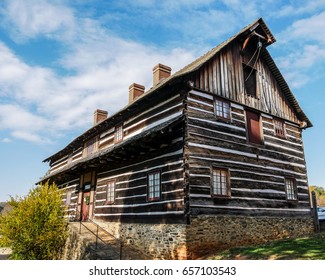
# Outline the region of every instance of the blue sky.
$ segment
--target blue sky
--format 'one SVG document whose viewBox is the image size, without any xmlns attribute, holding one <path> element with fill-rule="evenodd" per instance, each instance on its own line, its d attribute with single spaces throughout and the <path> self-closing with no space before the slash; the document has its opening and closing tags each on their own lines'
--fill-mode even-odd
<svg viewBox="0 0 325 280">
<path fill-rule="evenodd" d="M 315 126 L 304 131 L 304 144 L 310 185 L 325 186 L 325 168 L 324 154 L 325 122 L 323 114 L 325 106 L 324 84 L 325 78 L 325 0 L 301 1 L 252 0 L 248 1 L 230 0 L 219 1 L 207 0 L 127 0 L 123 1 L 77 0 L 1 0 L 0 5 L 0 173 L 0 202 L 9 199 L 9 195 L 25 195 L 34 184 L 48 170 L 48 165 L 41 161 L 63 147 L 92 125 L 93 113 L 97 108 L 108 110 L 110 116 L 127 104 L 129 85 L 135 82 L 145 85 L 147 90 L 151 87 L 153 66 L 160 63 L 171 66 L 173 73 L 234 34 L 257 18 L 262 17 L 277 39 L 276 43 L 268 48 L 270 52 L 304 111 Z"/>
</svg>

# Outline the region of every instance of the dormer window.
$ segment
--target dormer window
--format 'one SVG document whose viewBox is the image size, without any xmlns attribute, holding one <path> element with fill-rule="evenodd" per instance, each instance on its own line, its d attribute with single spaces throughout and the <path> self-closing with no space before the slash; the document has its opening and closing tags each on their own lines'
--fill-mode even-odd
<svg viewBox="0 0 325 280">
<path fill-rule="evenodd" d="M 115 130 L 114 141 L 116 143 L 121 142 L 123 139 L 123 125 L 118 125 L 120 126 L 116 126 Z"/>
<path fill-rule="evenodd" d="M 257 97 L 256 84 L 256 70 L 250 66 L 245 64 L 243 64 L 244 82 L 246 93 L 246 94 L 251 96 L 253 97 Z"/>
</svg>

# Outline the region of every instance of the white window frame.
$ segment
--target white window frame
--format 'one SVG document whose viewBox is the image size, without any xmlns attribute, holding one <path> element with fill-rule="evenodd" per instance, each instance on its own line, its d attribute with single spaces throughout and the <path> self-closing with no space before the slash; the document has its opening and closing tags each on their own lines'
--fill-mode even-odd
<svg viewBox="0 0 325 280">
<path fill-rule="evenodd" d="M 106 204 L 114 204 L 115 202 L 115 190 L 116 182 L 115 180 L 111 180 L 106 183 Z"/>
<path fill-rule="evenodd" d="M 148 201 L 156 201 L 161 199 L 161 173 L 160 171 L 156 171 L 154 172 L 148 173 L 147 177 L 148 191 Z"/>
<path fill-rule="evenodd" d="M 298 195 L 297 191 L 296 180 L 295 179 L 290 177 L 286 177 L 285 180 L 285 187 L 286 199 L 289 201 L 298 201 Z"/>
<path fill-rule="evenodd" d="M 119 143 L 119 142 L 123 141 L 124 136 L 123 129 L 123 124 L 121 124 L 115 127 L 114 140 L 115 143 Z"/>
<path fill-rule="evenodd" d="M 225 120 L 230 120 L 231 118 L 231 109 L 230 102 L 222 99 L 220 98 L 215 98 L 214 108 L 215 112 L 215 115 L 219 118 L 221 118 Z"/>
<path fill-rule="evenodd" d="M 211 170 L 211 196 L 214 197 L 229 197 L 231 196 L 230 185 L 230 177 L 229 170 L 225 168 L 216 167 L 212 167 Z"/>
</svg>

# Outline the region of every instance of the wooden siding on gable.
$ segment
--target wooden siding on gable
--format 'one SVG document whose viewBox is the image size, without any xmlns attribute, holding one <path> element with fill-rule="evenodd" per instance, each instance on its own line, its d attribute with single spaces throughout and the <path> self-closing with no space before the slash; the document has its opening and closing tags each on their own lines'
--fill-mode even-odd
<svg viewBox="0 0 325 280">
<path fill-rule="evenodd" d="M 231 120 L 227 122 L 216 117 L 212 112 L 213 104 L 213 94 L 193 90 L 188 93 L 186 114 L 188 123 L 187 138 L 187 147 L 185 157 L 188 157 L 189 171 L 190 206 L 194 213 L 257 215 L 269 215 L 303 216 L 310 214 L 308 187 L 305 162 L 301 136 L 301 129 L 293 123 L 286 122 L 285 126 L 287 138 L 283 139 L 275 136 L 273 116 L 262 113 L 260 119 L 263 138 L 263 145 L 252 144 L 247 140 L 245 114 L 245 109 L 241 104 L 231 103 Z M 211 170 L 213 166 L 229 170 L 231 190 L 231 198 L 217 199 L 211 197 Z M 293 177 L 297 181 L 298 200 L 296 204 L 288 203 L 285 192 L 284 177 Z"/>
<path fill-rule="evenodd" d="M 224 97 L 247 106 L 296 123 L 300 123 L 293 109 L 285 98 L 275 78 L 268 68 L 261 55 L 254 65 L 252 65 L 256 71 L 256 82 L 257 98 L 247 94 L 245 88 L 244 84 L 243 63 L 248 63 L 251 59 L 254 53 L 246 52 L 241 56 L 241 44 L 236 41 L 227 46 L 218 53 L 209 61 L 202 66 L 196 73 L 194 77 L 194 83 L 196 87 L 205 91 L 213 93 L 218 96 Z M 252 61 L 255 62 L 254 58 Z"/>
</svg>

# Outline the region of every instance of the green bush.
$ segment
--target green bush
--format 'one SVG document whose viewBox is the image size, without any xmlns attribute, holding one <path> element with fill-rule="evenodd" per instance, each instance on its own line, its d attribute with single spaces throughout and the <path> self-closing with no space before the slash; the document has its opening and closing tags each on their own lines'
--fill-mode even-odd
<svg viewBox="0 0 325 280">
<path fill-rule="evenodd" d="M 67 223 L 64 217 L 64 209 L 62 206 L 62 194 L 55 184 L 44 183 L 31 190 L 26 197 L 11 199 L 9 203 L 11 210 L 0 217 L 0 245 L 11 247 L 13 252 L 10 259 L 33 260 L 58 259 L 64 247 L 68 234 Z"/>
</svg>

